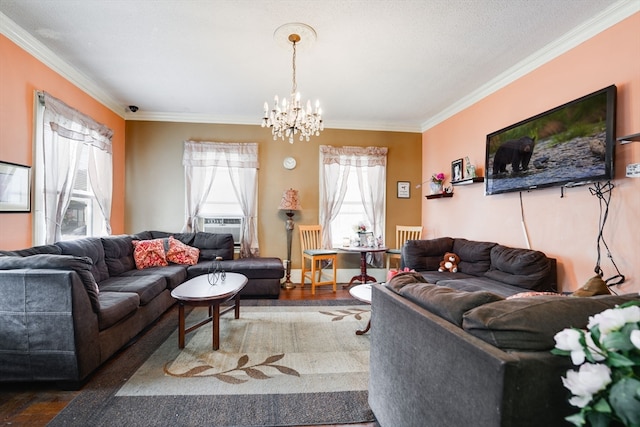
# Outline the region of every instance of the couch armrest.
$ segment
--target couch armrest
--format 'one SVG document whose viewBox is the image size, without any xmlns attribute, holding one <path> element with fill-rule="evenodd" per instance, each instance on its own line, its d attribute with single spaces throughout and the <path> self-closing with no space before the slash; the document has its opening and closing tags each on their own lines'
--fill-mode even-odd
<svg viewBox="0 0 640 427">
<path fill-rule="evenodd" d="M 420 426 L 433 425 L 454 427 L 464 425 L 501 426 L 514 425 L 531 427 L 543 425 L 560 425 L 571 410 L 566 401 L 566 392 L 560 380 L 571 362 L 547 352 L 505 352 L 469 334 L 383 286 L 375 285 L 372 291 L 372 307 L 369 403 L 380 425 Z"/>
<path fill-rule="evenodd" d="M 90 301 L 82 281 L 76 272 L 67 270 L 37 269 L 0 270 L 0 377 L 4 381 L 80 381 L 90 373 L 100 362 L 97 315 L 93 311 Z"/>
</svg>

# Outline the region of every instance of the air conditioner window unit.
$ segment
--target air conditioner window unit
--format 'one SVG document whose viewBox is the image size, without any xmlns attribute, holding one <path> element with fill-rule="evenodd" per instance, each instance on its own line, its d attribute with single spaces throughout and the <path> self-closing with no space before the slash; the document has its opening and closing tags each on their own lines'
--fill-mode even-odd
<svg viewBox="0 0 640 427">
<path fill-rule="evenodd" d="M 227 216 L 223 217 L 211 216 L 199 217 L 201 229 L 205 232 L 223 234 L 232 234 L 235 245 L 240 245 L 240 235 L 243 221 L 242 217 L 231 217 Z"/>
</svg>

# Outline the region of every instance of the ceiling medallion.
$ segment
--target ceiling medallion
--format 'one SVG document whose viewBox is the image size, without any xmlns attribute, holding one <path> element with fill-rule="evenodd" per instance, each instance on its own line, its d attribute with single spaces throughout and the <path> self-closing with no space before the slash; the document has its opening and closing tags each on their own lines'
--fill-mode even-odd
<svg viewBox="0 0 640 427">
<path fill-rule="evenodd" d="M 280 104 L 277 94 L 274 98 L 274 104 L 271 111 L 267 102 L 264 103 L 264 115 L 262 121 L 262 127 L 270 127 L 275 141 L 279 138 L 283 140 L 288 139 L 289 143 L 294 143 L 294 136 L 299 134 L 299 141 L 309 141 L 312 135 L 318 136 L 324 128 L 322 117 L 322 111 L 319 105 L 319 100 L 315 102 L 315 107 L 312 111 L 310 99 L 304 108 L 300 100 L 300 94 L 297 90 L 296 73 L 296 53 L 297 47 L 309 47 L 316 39 L 316 32 L 312 27 L 301 23 L 291 23 L 280 26 L 274 33 L 274 39 L 280 44 L 286 44 L 292 47 L 293 52 L 292 61 L 293 76 L 292 81 L 292 88 L 289 98 L 283 97 Z"/>
</svg>

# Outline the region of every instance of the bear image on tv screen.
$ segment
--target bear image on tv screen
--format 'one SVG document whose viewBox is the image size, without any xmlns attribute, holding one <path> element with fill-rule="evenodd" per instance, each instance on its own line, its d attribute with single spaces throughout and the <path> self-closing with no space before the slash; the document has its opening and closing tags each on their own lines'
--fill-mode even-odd
<svg viewBox="0 0 640 427">
<path fill-rule="evenodd" d="M 535 138 L 526 136 L 518 139 L 509 140 L 502 144 L 497 150 L 494 156 L 493 165 L 493 175 L 506 173 L 506 167 L 510 164 L 512 169 L 511 171 L 512 175 L 516 175 L 522 170 L 524 171 L 528 169 L 529 163 L 534 151 L 535 143 Z"/>
</svg>

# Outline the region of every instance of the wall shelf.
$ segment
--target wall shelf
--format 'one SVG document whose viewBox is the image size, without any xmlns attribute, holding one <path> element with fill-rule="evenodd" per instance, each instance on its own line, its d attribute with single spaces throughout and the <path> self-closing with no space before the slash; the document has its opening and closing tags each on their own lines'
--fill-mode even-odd
<svg viewBox="0 0 640 427">
<path fill-rule="evenodd" d="M 629 135 L 618 138 L 617 139 L 620 143 L 621 144 L 626 144 L 635 141 L 640 141 L 640 133 L 637 133 Z"/>
<path fill-rule="evenodd" d="M 428 199 L 447 198 L 453 197 L 453 193 L 438 193 L 440 194 L 436 194 L 426 195 L 425 197 Z"/>
<path fill-rule="evenodd" d="M 472 177 L 474 178 L 469 178 L 457 181 L 452 181 L 451 184 L 455 186 L 458 185 L 466 185 L 476 183 L 480 183 L 484 182 L 484 177 Z"/>
</svg>

